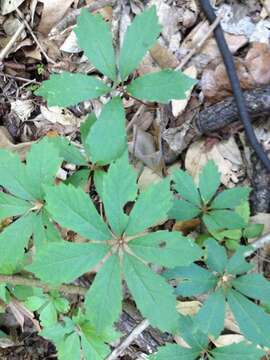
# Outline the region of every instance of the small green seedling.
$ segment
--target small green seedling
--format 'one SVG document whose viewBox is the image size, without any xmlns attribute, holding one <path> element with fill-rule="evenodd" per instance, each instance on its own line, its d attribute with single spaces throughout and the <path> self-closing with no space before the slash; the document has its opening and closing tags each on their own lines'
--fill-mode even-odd
<svg viewBox="0 0 270 360">
<path fill-rule="evenodd" d="M 218 189 L 220 185 L 220 175 L 217 167 L 213 161 L 209 161 L 203 169 L 200 175 L 198 189 L 191 176 L 186 172 L 182 170 L 175 171 L 173 175 L 174 187 L 178 194 L 182 198 L 174 200 L 174 204 L 169 214 L 170 218 L 178 220 L 189 220 L 196 217 L 200 217 L 210 233 L 225 230 L 232 230 L 246 227 L 245 219 L 234 209 L 243 202 L 247 200 L 251 189 L 247 187 L 236 188 L 225 190 L 216 195 Z"/>
<path fill-rule="evenodd" d="M 225 248 L 221 246 L 213 239 L 208 239 L 205 244 L 207 250 L 206 269 L 194 264 L 187 267 L 179 267 L 165 273 L 166 278 L 174 279 L 178 279 L 179 284 L 176 290 L 176 294 L 186 297 L 191 297 L 206 293 L 210 294 L 203 306 L 197 314 L 194 319 L 199 329 L 206 334 L 208 334 L 215 338 L 219 336 L 224 327 L 225 307 L 227 302 L 242 332 L 246 339 L 257 345 L 269 347 L 270 343 L 270 316 L 258 305 L 250 299 L 258 300 L 264 303 L 270 299 L 270 283 L 262 275 L 254 273 L 247 273 L 255 266 L 245 261 L 245 253 L 249 247 L 240 247 L 231 258 L 227 259 Z"/>
<path fill-rule="evenodd" d="M 198 327 L 196 322 L 192 317 L 188 316 L 179 315 L 179 333 L 189 347 L 185 347 L 174 344 L 168 344 L 164 347 L 160 347 L 157 353 L 149 357 L 152 360 L 164 360 L 173 359 L 194 360 L 198 359 L 225 360 L 233 360 L 231 359 L 240 360 L 244 359 L 247 360 L 260 360 L 265 354 L 264 350 L 259 349 L 255 346 L 244 341 L 238 343 L 220 347 L 214 349 L 209 342 L 209 336 L 202 332 Z"/>
</svg>

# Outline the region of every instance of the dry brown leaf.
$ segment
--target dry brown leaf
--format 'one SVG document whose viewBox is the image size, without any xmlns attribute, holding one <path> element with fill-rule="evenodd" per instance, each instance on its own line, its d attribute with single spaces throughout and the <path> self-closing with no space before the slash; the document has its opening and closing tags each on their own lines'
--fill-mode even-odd
<svg viewBox="0 0 270 360">
<path fill-rule="evenodd" d="M 17 144 L 16 145 L 12 143 L 12 140 L 10 135 L 5 127 L 1 126 L 0 127 L 0 148 L 2 148 L 18 153 L 19 157 L 20 155 L 21 160 L 25 160 L 25 158 L 26 154 L 30 147 L 34 142 L 30 142 Z"/>
<path fill-rule="evenodd" d="M 151 47 L 150 53 L 153 58 L 158 64 L 162 69 L 167 68 L 176 68 L 179 62 L 178 61 L 174 54 L 171 52 L 165 47 L 157 43 L 152 49 Z"/>
<path fill-rule="evenodd" d="M 191 219 L 193 220 L 182 221 L 178 221 L 174 224 L 173 229 L 173 231 L 179 231 L 183 233 L 183 235 L 187 235 L 191 232 L 195 230 L 200 224 L 201 223 L 200 219 Z"/>
<path fill-rule="evenodd" d="M 58 123 L 65 126 L 71 125 L 72 126 L 79 126 L 81 120 L 76 117 L 75 117 L 73 113 L 67 109 L 64 109 L 56 106 L 54 107 L 49 107 L 41 106 L 41 113 L 47 121 L 48 121 L 52 123 Z"/>
<path fill-rule="evenodd" d="M 245 340 L 244 336 L 237 334 L 230 334 L 226 335 L 222 335 L 217 338 L 219 339 L 211 339 L 211 340 L 217 348 L 221 347 L 234 344 L 239 343 Z"/>
<path fill-rule="evenodd" d="M 201 302 L 197 301 L 177 301 L 176 308 L 179 313 L 185 316 L 190 315 L 188 316 L 193 316 L 197 314 L 197 313 L 200 309 L 202 305 Z"/>
<path fill-rule="evenodd" d="M 250 74 L 254 80 L 257 85 L 265 85 L 270 83 L 270 48 L 269 44 L 260 43 L 258 42 L 253 42 L 251 48 L 248 52 L 245 58 L 245 64 Z"/>
<path fill-rule="evenodd" d="M 13 299 L 7 306 L 10 310 L 16 319 L 22 330 L 23 330 L 24 324 L 26 318 L 30 320 L 35 327 L 37 331 L 40 331 L 41 329 L 37 320 L 35 320 L 35 315 L 29 310 L 20 302 L 15 299 Z"/>
<path fill-rule="evenodd" d="M 171 105 L 172 103 L 172 112 L 174 116 L 174 117 L 178 117 L 185 109 L 190 99 L 191 94 L 194 86 L 196 85 L 194 84 L 191 89 L 186 92 L 186 99 L 182 100 L 172 100 Z M 198 78 L 197 77 L 197 70 L 195 66 L 190 66 L 192 67 L 188 67 L 184 72 L 186 75 L 194 79 Z"/>
<path fill-rule="evenodd" d="M 138 180 L 138 185 L 140 190 L 144 190 L 145 189 L 150 185 L 160 182 L 162 179 L 162 177 L 156 173 L 151 169 L 148 167 L 144 167 L 144 168 Z"/>
<path fill-rule="evenodd" d="M 1 14 L 4 15 L 5 15 L 12 12 L 18 8 L 24 1 L 25 0 L 1 0 Z"/>
<path fill-rule="evenodd" d="M 41 20 L 38 29 L 39 31 L 44 34 L 48 34 L 52 27 L 61 20 L 74 1 L 75 0 L 39 0 L 44 4 L 44 8 L 43 8 Z"/>
<path fill-rule="evenodd" d="M 21 121 L 25 121 L 29 119 L 30 116 L 34 110 L 35 106 L 32 100 L 18 100 L 20 99 L 11 102 L 11 109 L 17 116 Z"/>
<path fill-rule="evenodd" d="M 238 177 L 242 176 L 241 168 L 243 164 L 240 151 L 233 137 L 230 137 L 230 140 L 222 141 L 215 145 L 209 150 L 206 149 L 205 142 L 204 140 L 200 140 L 192 144 L 187 151 L 185 161 L 185 167 L 195 179 L 197 181 L 200 172 L 205 165 L 209 160 L 213 160 L 217 165 L 221 174 L 221 181 L 225 186 L 230 187 L 234 184 L 238 182 Z"/>
</svg>

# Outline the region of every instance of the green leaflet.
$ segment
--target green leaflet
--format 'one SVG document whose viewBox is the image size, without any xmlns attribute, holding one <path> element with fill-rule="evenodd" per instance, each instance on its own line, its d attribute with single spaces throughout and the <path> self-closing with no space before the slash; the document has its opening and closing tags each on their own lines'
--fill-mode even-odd
<svg viewBox="0 0 270 360">
<path fill-rule="evenodd" d="M 33 263 L 25 268 L 33 273 L 38 277 L 45 282 L 47 282 L 55 285 L 63 283 L 68 283 L 79 277 L 84 273 L 91 270 L 91 268 L 101 261 L 108 251 L 108 247 L 105 245 L 82 243 L 77 244 L 64 241 L 60 243 L 52 243 L 48 244 L 42 248 L 40 250 L 35 257 Z"/>
<path fill-rule="evenodd" d="M 226 268 L 227 272 L 234 275 L 237 274 L 242 274 L 247 272 L 253 268 L 255 264 L 249 263 L 247 262 L 244 255 L 246 251 L 248 251 L 247 247 L 241 246 L 228 261 Z"/>
<path fill-rule="evenodd" d="M 148 228 L 148 227 L 156 225 L 158 222 L 163 221 L 167 219 L 167 214 L 171 206 L 171 201 L 172 195 L 170 191 L 170 183 L 168 178 L 150 186 L 140 194 L 131 212 L 129 217 L 129 221 L 127 227 L 125 231 L 126 235 L 131 236 L 141 232 Z"/>
<path fill-rule="evenodd" d="M 81 336 L 81 343 L 84 356 L 84 360 L 104 360 L 109 353 L 110 353 L 110 349 L 109 348 L 102 340 L 90 338 L 89 342 L 83 333 Z"/>
<path fill-rule="evenodd" d="M 42 210 L 42 211 L 33 218 L 33 235 L 34 241 L 36 248 L 37 251 L 43 246 L 50 242 L 57 242 L 61 241 L 61 236 L 57 230 L 54 224 L 50 221 L 48 213 L 43 209 Z"/>
<path fill-rule="evenodd" d="M 201 214 L 201 209 L 187 201 L 175 199 L 173 202 L 173 205 L 169 212 L 168 216 L 170 219 L 174 219 L 178 221 L 181 220 L 181 221 L 193 219 L 195 217 L 196 217 Z"/>
<path fill-rule="evenodd" d="M 167 344 L 166 346 L 162 347 L 160 347 L 158 352 L 155 354 L 150 356 L 150 360 L 196 360 L 198 357 L 200 353 L 200 349 L 193 348 L 191 349 L 185 348 L 180 346 L 176 344 Z"/>
<path fill-rule="evenodd" d="M 107 76 L 112 80 L 116 80 L 116 71 L 115 52 L 114 54 L 112 35 L 109 28 L 108 24 L 104 21 L 100 15 L 94 15 L 85 9 L 82 9 L 77 21 L 77 27 L 75 28 L 75 32 L 80 46 L 84 51 L 85 55 L 89 58 L 90 62 L 102 73 Z"/>
<path fill-rule="evenodd" d="M 173 99 L 186 99 L 186 93 L 196 82 L 195 80 L 178 71 L 170 70 L 168 69 L 144 75 L 134 80 L 131 84 L 127 86 L 127 91 L 134 97 L 141 100 L 154 101 L 162 103 L 167 103 Z"/>
<path fill-rule="evenodd" d="M 183 296 L 193 296 L 201 294 L 206 292 L 213 288 L 217 285 L 218 278 L 210 272 L 195 264 L 191 264 L 190 266 L 184 267 L 177 267 L 164 273 L 165 277 L 169 279 L 182 279 L 182 280 L 176 290 L 176 293 Z"/>
<path fill-rule="evenodd" d="M 95 326 L 97 333 L 101 333 L 105 328 L 112 325 L 119 317 L 121 310 L 122 292 L 121 275 L 119 259 L 118 255 L 112 255 L 106 262 L 96 276 L 94 282 L 87 293 L 85 299 L 85 306 L 87 314 Z"/>
<path fill-rule="evenodd" d="M 119 66 L 120 70 L 121 79 L 124 81 L 128 75 L 136 69 L 140 62 L 143 58 L 148 50 L 153 46 L 157 39 L 161 31 L 161 27 L 158 23 L 158 19 L 155 6 L 150 7 L 150 8 L 139 15 L 137 15 L 131 24 L 128 28 L 125 35 L 123 45 L 120 52 Z"/>
<path fill-rule="evenodd" d="M 24 255 L 24 249 L 26 246 L 32 233 L 32 225 L 34 214 L 30 213 L 30 214 L 23 216 L 7 227 L 4 231 L 0 233 L 0 272 L 3 274 L 9 274 L 13 272 L 16 268 L 18 266 L 18 262 L 23 259 Z"/>
<path fill-rule="evenodd" d="M 46 207 L 48 211 L 61 226 L 65 227 L 77 232 L 81 235 L 88 239 L 95 240 L 109 240 L 111 237 L 109 230 L 101 218 L 88 195 L 80 188 L 76 188 L 71 185 L 66 185 L 62 184 L 54 187 L 48 187 L 46 190 L 46 199 L 47 205 Z"/>
<path fill-rule="evenodd" d="M 80 187 L 84 189 L 86 186 L 88 182 L 90 175 L 90 170 L 88 169 L 82 169 L 77 171 L 69 177 L 68 178 L 65 182 L 66 185 L 70 184 L 74 186 L 75 187 Z"/>
<path fill-rule="evenodd" d="M 203 220 L 205 224 L 210 231 L 215 231 L 221 229 L 237 229 L 245 227 L 246 224 L 243 218 L 234 211 L 230 210 L 213 210 L 208 214 L 204 214 L 203 216 Z"/>
<path fill-rule="evenodd" d="M 236 320 L 238 323 L 242 333 L 247 339 L 256 344 L 269 347 L 270 343 L 270 316 L 267 314 L 259 307 L 239 293 L 233 290 L 230 290 L 227 296 L 227 300 Z"/>
<path fill-rule="evenodd" d="M 102 195 L 106 216 L 113 232 L 118 236 L 122 234 L 126 227 L 128 221 L 128 217 L 123 210 L 125 204 L 129 201 L 134 201 L 137 194 L 137 184 L 136 182 L 137 174 L 128 161 L 128 156 L 126 153 L 114 163 L 110 165 L 107 175 L 104 177 Z"/>
<path fill-rule="evenodd" d="M 244 229 L 243 234 L 244 237 L 248 239 L 253 238 L 255 238 L 261 235 L 262 235 L 263 230 L 264 228 L 264 224 L 248 224 L 248 226 Z"/>
<path fill-rule="evenodd" d="M 2 220 L 8 217 L 17 216 L 17 215 L 21 215 L 29 211 L 33 206 L 32 204 L 26 201 L 8 194 L 1 192 L 0 193 L 0 220 Z"/>
<path fill-rule="evenodd" d="M 26 174 L 25 167 L 22 163 L 18 155 L 19 154 L 12 153 L 6 150 L 0 149 L 0 185 L 6 188 L 12 194 L 26 200 L 34 200 L 34 197 L 31 191 Z"/>
<path fill-rule="evenodd" d="M 220 183 L 220 174 L 216 165 L 213 161 L 209 161 L 206 165 L 202 170 L 199 180 L 199 188 L 201 196 L 205 204 L 209 202 L 218 190 Z"/>
<path fill-rule="evenodd" d="M 94 113 L 90 113 L 92 114 L 89 114 L 83 123 L 81 124 L 80 128 L 81 140 L 83 144 L 87 157 L 90 158 L 91 156 L 89 147 L 86 141 L 89 134 L 93 125 L 97 120 L 96 116 Z"/>
<path fill-rule="evenodd" d="M 80 341 L 79 335 L 74 332 L 69 335 L 65 337 L 63 341 L 57 346 L 59 360 L 66 360 L 79 359 L 81 358 Z"/>
<path fill-rule="evenodd" d="M 198 349 L 203 350 L 207 348 L 208 346 L 208 335 L 202 332 L 199 328 L 196 321 L 196 317 L 194 315 L 193 317 L 189 316 L 184 316 L 181 314 L 179 314 L 179 328 L 181 336 L 193 349 Z"/>
<path fill-rule="evenodd" d="M 249 187 L 240 187 L 238 188 L 228 189 L 221 192 L 221 193 L 217 195 L 211 204 L 211 208 L 216 209 L 234 209 L 242 203 L 240 202 L 247 201 L 248 197 L 251 190 Z"/>
<path fill-rule="evenodd" d="M 239 291 L 243 294 L 251 298 L 259 300 L 267 304 L 270 300 L 270 282 L 265 278 L 262 275 L 254 273 L 250 273 L 252 274 L 247 274 L 239 277 L 232 281 L 232 285 Z"/>
<path fill-rule="evenodd" d="M 235 344 L 234 344 L 227 346 L 220 347 L 213 350 L 211 353 L 214 357 L 215 360 L 260 360 L 262 356 L 266 355 L 265 354 L 264 351 L 260 350 L 261 349 L 256 348 L 256 346 L 243 342 Z"/>
<path fill-rule="evenodd" d="M 96 190 L 98 194 L 101 199 L 103 198 L 103 187 L 104 179 L 107 174 L 104 170 L 98 169 L 94 171 L 94 183 Z"/>
<path fill-rule="evenodd" d="M 43 82 L 41 86 L 34 94 L 45 98 L 48 102 L 48 106 L 55 106 L 66 107 L 70 106 L 75 105 L 80 102 L 91 99 L 96 98 L 110 92 L 111 88 L 97 78 L 92 76 L 88 76 L 84 74 L 64 72 L 60 74 L 55 74 L 51 75 L 50 79 Z"/>
<path fill-rule="evenodd" d="M 31 187 L 31 191 L 35 198 L 40 200 L 43 199 L 44 194 L 43 185 L 52 185 L 56 176 L 56 174 L 63 160 L 59 157 L 59 153 L 56 147 L 52 144 L 51 144 L 47 138 L 43 138 L 39 143 L 32 145 L 30 150 L 27 154 L 26 159 L 27 164 L 26 167 L 26 171 L 28 179 L 29 186 Z"/>
<path fill-rule="evenodd" d="M 167 331 L 175 334 L 177 327 L 177 317 L 175 297 L 172 292 L 172 288 L 167 284 L 163 278 L 152 271 L 135 258 L 128 255 L 126 255 L 124 259 L 124 265 L 125 279 L 133 297 L 142 315 L 149 319 L 150 323 L 154 326 L 156 326 L 163 331 Z"/>
<path fill-rule="evenodd" d="M 122 101 L 119 97 L 115 97 L 104 106 L 98 120 L 92 125 L 90 132 L 85 141 L 90 152 L 92 161 L 100 165 L 106 165 L 120 157 L 126 149 L 127 146 L 126 141 L 125 118 L 125 114 Z"/>
<path fill-rule="evenodd" d="M 49 139 L 49 142 L 53 144 L 58 150 L 60 155 L 66 162 L 80 166 L 87 165 L 87 162 L 85 158 L 77 147 L 68 141 L 68 139 L 64 137 L 57 136 Z"/>
<path fill-rule="evenodd" d="M 202 256 L 203 252 L 191 239 L 183 236 L 179 232 L 158 231 L 139 237 L 129 242 L 128 246 L 136 255 L 151 263 L 159 264 L 166 267 L 174 267 L 178 265 L 188 265 Z"/>
<path fill-rule="evenodd" d="M 195 316 L 195 321 L 198 325 L 201 331 L 202 331 L 206 334 L 217 338 L 220 334 L 224 327 L 225 309 L 225 298 L 222 290 L 218 290 L 211 294 L 204 303 L 203 306 Z"/>
<path fill-rule="evenodd" d="M 219 245 L 217 241 L 213 239 L 209 239 L 204 242 L 204 245 L 206 245 L 207 251 L 207 258 L 206 263 L 209 268 L 213 271 L 215 271 L 221 274 L 225 271 L 226 266 L 227 262 L 227 258 L 226 251 L 224 247 Z"/>
<path fill-rule="evenodd" d="M 173 173 L 174 186 L 178 193 L 184 199 L 197 207 L 201 207 L 201 200 L 199 192 L 194 183 L 192 176 L 187 173 L 187 172 L 180 169 Z"/>
</svg>

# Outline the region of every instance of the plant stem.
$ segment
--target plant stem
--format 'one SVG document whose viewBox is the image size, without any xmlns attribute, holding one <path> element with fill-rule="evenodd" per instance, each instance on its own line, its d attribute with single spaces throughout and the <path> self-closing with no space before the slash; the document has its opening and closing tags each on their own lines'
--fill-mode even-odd
<svg viewBox="0 0 270 360">
<path fill-rule="evenodd" d="M 14 275 L 0 275 L 0 283 L 8 283 L 14 285 L 22 285 L 40 288 L 44 290 L 46 292 L 48 292 L 54 289 L 54 287 L 44 283 L 41 281 L 36 279 L 30 278 Z M 89 288 L 73 285 L 62 285 L 57 288 L 62 293 L 80 295 L 84 296 Z"/>
</svg>

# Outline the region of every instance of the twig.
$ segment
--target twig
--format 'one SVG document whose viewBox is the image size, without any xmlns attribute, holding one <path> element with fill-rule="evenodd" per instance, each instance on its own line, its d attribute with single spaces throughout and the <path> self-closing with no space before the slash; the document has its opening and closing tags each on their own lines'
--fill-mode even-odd
<svg viewBox="0 0 270 360">
<path fill-rule="evenodd" d="M 27 83 L 33 83 L 38 85 L 42 84 L 41 83 L 33 79 L 28 79 L 21 77 L 16 76 L 4 73 L 0 73 L 0 76 L 3 77 L 14 79 L 20 81 Z"/>
<path fill-rule="evenodd" d="M 2 62 L 9 53 L 13 46 L 16 42 L 19 37 L 25 28 L 25 24 L 23 23 L 21 23 L 17 30 L 11 38 L 7 45 L 1 50 L 0 55 L 0 63 Z"/>
<path fill-rule="evenodd" d="M 208 30 L 201 40 L 185 57 L 175 70 L 182 70 L 185 66 L 190 60 L 202 47 L 208 39 L 212 34 L 214 30 L 217 26 L 221 20 L 223 16 L 223 15 L 222 11 L 217 17 L 215 21 L 210 25 Z"/>
<path fill-rule="evenodd" d="M 14 285 L 22 285 L 40 288 L 44 290 L 46 292 L 53 290 L 53 286 L 50 286 L 37 279 L 31 279 L 29 278 L 16 275 L 0 275 L 0 283 L 8 283 Z M 84 296 L 88 290 L 89 289 L 84 287 L 73 285 L 61 285 L 58 289 L 60 292 L 68 294 L 80 295 Z"/>
<path fill-rule="evenodd" d="M 254 248 L 252 250 L 248 251 L 245 253 L 245 257 L 247 257 L 251 255 L 257 250 L 263 247 L 267 244 L 270 244 L 270 233 L 267 233 L 250 245 Z"/>
<path fill-rule="evenodd" d="M 145 111 L 146 107 L 143 103 L 141 106 L 140 104 L 140 106 L 136 112 L 133 116 L 131 120 L 128 124 L 126 128 L 127 133 L 133 126 L 136 122 L 139 116 L 141 116 L 141 114 Z"/>
<path fill-rule="evenodd" d="M 67 27 L 71 25 L 76 23 L 76 19 L 79 15 L 81 11 L 81 7 L 80 9 L 76 9 L 71 12 L 56 25 L 52 30 L 50 34 L 51 35 L 55 35 L 61 32 Z M 95 11 L 107 6 L 113 5 L 117 1 L 115 0 L 98 0 L 82 8 L 89 10 L 91 12 Z"/>
<path fill-rule="evenodd" d="M 143 320 L 141 323 L 136 326 L 133 330 L 119 346 L 115 348 L 111 354 L 105 359 L 107 360 L 113 360 L 118 359 L 125 349 L 128 348 L 135 339 L 149 326 L 149 321 L 147 320 Z"/>
<path fill-rule="evenodd" d="M 23 13 L 17 8 L 16 11 L 22 21 L 24 25 L 28 30 L 33 39 L 40 50 L 41 52 L 44 56 L 48 63 L 53 63 L 51 64 L 56 65 L 56 62 L 49 57 L 43 48 L 33 31 L 31 27 L 28 23 L 27 21 L 24 17 Z"/>
</svg>

